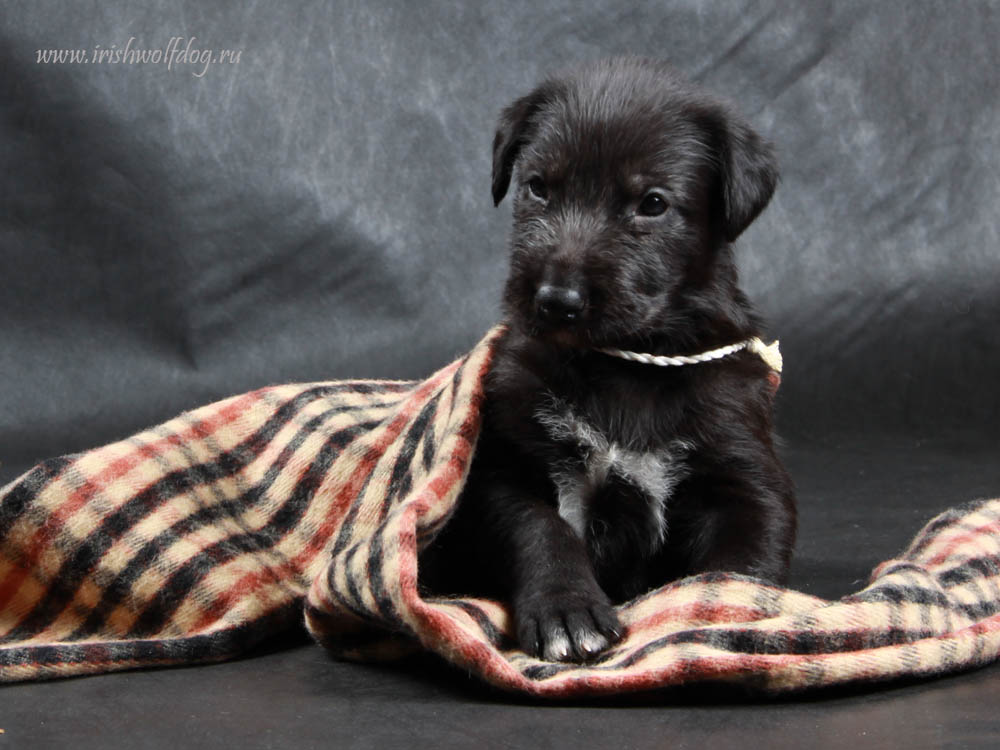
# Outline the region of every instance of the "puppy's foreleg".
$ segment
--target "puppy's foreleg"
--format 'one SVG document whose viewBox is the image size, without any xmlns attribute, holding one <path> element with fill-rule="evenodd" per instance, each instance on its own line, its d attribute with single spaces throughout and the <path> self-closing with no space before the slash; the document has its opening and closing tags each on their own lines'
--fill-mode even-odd
<svg viewBox="0 0 1000 750">
<path fill-rule="evenodd" d="M 491 483 L 478 497 L 495 552 L 502 562 L 499 569 L 507 580 L 507 588 L 513 609 L 519 643 L 526 652 L 552 661 L 586 660 L 599 654 L 621 638 L 624 631 L 607 596 L 597 582 L 583 542 L 552 506 L 525 488 L 510 484 Z"/>
</svg>

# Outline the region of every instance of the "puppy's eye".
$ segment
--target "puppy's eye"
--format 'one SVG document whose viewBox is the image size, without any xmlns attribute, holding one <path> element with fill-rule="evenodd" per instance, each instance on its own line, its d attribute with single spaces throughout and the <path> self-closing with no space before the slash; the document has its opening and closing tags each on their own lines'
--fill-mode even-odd
<svg viewBox="0 0 1000 750">
<path fill-rule="evenodd" d="M 662 215 L 667 209 L 669 205 L 664 195 L 657 191 L 650 191 L 642 199 L 637 208 L 637 215 L 647 217 L 654 217 Z"/>
<path fill-rule="evenodd" d="M 542 178 L 538 176 L 531 177 L 527 184 L 529 194 L 534 198 L 541 201 L 546 201 L 548 198 L 548 190 L 547 186 Z"/>
</svg>

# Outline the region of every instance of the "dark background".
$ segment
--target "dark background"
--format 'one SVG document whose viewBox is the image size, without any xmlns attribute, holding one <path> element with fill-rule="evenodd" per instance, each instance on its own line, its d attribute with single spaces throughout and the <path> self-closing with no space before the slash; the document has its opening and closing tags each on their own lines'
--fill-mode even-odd
<svg viewBox="0 0 1000 750">
<path fill-rule="evenodd" d="M 829 598 L 858 589 L 874 564 L 898 552 L 924 521 L 953 503 L 1000 492 L 997 453 L 1000 411 L 1000 4 L 993 2 L 562 2 L 558 0 L 484 4 L 449 2 L 8 2 L 0 8 L 0 484 L 41 458 L 109 442 L 208 401 L 271 383 L 353 377 L 421 377 L 468 349 L 497 318 L 510 207 L 492 208 L 489 187 L 490 143 L 498 110 L 545 74 L 574 61 L 627 52 L 662 57 L 738 106 L 777 147 L 784 177 L 772 205 L 738 242 L 744 284 L 781 339 L 786 366 L 778 405 L 788 463 L 799 485 L 801 528 L 792 585 Z M 231 664 L 0 688 L 0 747 L 121 746 L 364 747 L 376 745 L 669 746 L 995 746 L 1000 738 L 1000 670 L 992 668 L 944 680 L 774 704 L 749 704 L 731 695 L 672 693 L 636 706 L 541 707 L 490 693 L 430 661 L 389 668 L 331 663 L 317 646 L 301 647 Z M 165 48 L 174 35 L 200 49 L 241 50 L 239 64 L 197 65 L 38 64 L 36 50 L 97 47 Z"/>
</svg>

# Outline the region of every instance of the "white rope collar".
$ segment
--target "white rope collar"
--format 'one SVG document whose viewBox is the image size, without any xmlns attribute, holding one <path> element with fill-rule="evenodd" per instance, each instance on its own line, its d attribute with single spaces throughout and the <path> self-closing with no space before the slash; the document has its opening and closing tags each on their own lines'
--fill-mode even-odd
<svg viewBox="0 0 1000 750">
<path fill-rule="evenodd" d="M 782 359 L 779 348 L 779 342 L 775 341 L 769 345 L 765 345 L 760 338 L 755 337 L 745 341 L 729 345 L 695 355 L 669 356 L 634 352 L 611 348 L 598 348 L 597 351 L 616 357 L 635 362 L 660 366 L 679 366 L 717 360 L 743 350 L 747 350 L 760 356 L 770 368 L 776 372 L 780 373 L 782 369 Z"/>
</svg>

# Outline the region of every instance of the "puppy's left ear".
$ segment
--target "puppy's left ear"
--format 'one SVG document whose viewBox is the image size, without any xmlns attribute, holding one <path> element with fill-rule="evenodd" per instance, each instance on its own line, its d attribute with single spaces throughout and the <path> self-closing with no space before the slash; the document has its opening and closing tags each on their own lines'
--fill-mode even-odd
<svg viewBox="0 0 1000 750">
<path fill-rule="evenodd" d="M 501 112 L 493 143 L 492 182 L 492 194 L 495 205 L 499 204 L 507 192 L 516 159 L 522 148 L 530 139 L 534 118 L 543 105 L 554 96 L 557 85 L 551 81 L 542 84 L 529 94 L 514 101 Z"/>
<path fill-rule="evenodd" d="M 754 220 L 769 203 L 778 181 L 779 176 L 776 158 L 771 145 L 757 134 L 749 125 L 736 115 L 727 114 L 724 120 L 720 168 L 723 230 L 727 241 L 733 242 Z"/>
</svg>

